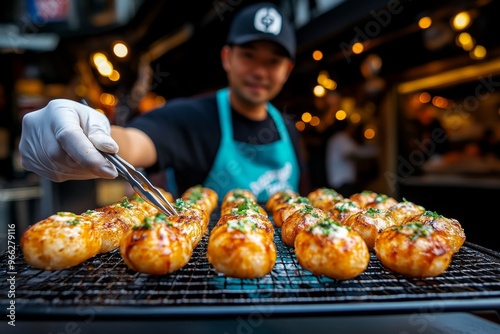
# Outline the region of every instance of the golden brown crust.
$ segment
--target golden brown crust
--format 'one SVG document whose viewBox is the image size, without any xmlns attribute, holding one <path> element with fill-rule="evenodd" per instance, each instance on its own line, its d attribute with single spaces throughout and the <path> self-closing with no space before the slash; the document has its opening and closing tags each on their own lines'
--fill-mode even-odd
<svg viewBox="0 0 500 334">
<path fill-rule="evenodd" d="M 418 223 L 410 223 L 388 228 L 380 233 L 376 239 L 374 249 L 377 257 L 386 268 L 397 273 L 410 277 L 416 277 L 420 278 L 437 276 L 443 273 L 448 267 L 451 261 L 453 253 L 447 240 L 435 232 L 431 227 Z"/>
<path fill-rule="evenodd" d="M 140 197 L 138 193 L 135 193 L 129 200 L 129 202 L 135 206 L 136 206 L 145 212 L 147 216 L 155 216 L 159 211 L 157 208 L 145 201 Z M 163 189 L 157 187 L 157 188 L 165 197 L 170 203 L 174 203 L 174 199 L 172 194 L 168 192 Z"/>
<path fill-rule="evenodd" d="M 119 246 L 119 242 L 124 233 L 130 229 L 131 227 L 121 220 L 116 217 L 105 211 L 91 210 L 93 211 L 88 211 L 83 215 L 87 217 L 95 223 L 95 226 L 99 233 L 102 241 L 99 253 L 105 253 L 111 251 Z"/>
<path fill-rule="evenodd" d="M 422 214 L 425 210 L 425 208 L 412 202 L 406 201 L 401 201 L 387 209 L 387 213 L 393 218 L 395 225 L 402 225 L 411 217 Z"/>
<path fill-rule="evenodd" d="M 392 197 L 387 196 L 389 195 L 383 194 L 377 194 L 377 196 L 371 201 L 365 204 L 366 205 L 362 208 L 371 208 L 385 210 L 389 209 L 392 206 L 398 203 L 398 201 Z"/>
<path fill-rule="evenodd" d="M 367 204 L 371 202 L 377 197 L 378 193 L 375 192 L 370 190 L 362 190 L 364 191 L 357 193 L 353 194 L 348 198 L 351 200 L 358 203 L 358 205 L 362 208 L 364 208 Z"/>
<path fill-rule="evenodd" d="M 243 202 L 237 203 L 239 204 L 233 203 L 230 205 L 224 205 L 221 209 L 221 216 L 229 214 L 234 214 L 239 210 L 237 209 L 246 203 L 242 201 Z M 255 202 L 250 202 L 253 203 L 254 209 L 253 211 L 257 214 L 267 217 L 267 213 L 262 206 L 259 205 Z"/>
<path fill-rule="evenodd" d="M 284 221 L 292 214 L 296 211 L 303 208 L 307 205 L 311 205 L 311 201 L 306 197 L 298 196 L 290 199 L 288 201 L 280 205 L 277 210 L 274 211 L 272 215 L 274 222 L 276 226 L 281 227 Z"/>
<path fill-rule="evenodd" d="M 370 251 L 374 249 L 375 240 L 379 233 L 389 227 L 394 225 L 392 218 L 388 215 L 386 211 L 377 209 L 369 208 L 353 214 L 348 217 L 343 221 L 343 225 L 350 227 L 360 235 L 366 243 Z"/>
<path fill-rule="evenodd" d="M 324 275 L 331 278 L 343 280 L 352 278 L 357 276 L 366 270 L 370 259 L 369 251 L 363 239 L 355 232 L 327 218 L 308 228 L 298 233 L 295 240 L 295 251 L 299 264 L 305 269 L 310 271 L 315 275 Z"/>
<path fill-rule="evenodd" d="M 62 212 L 38 222 L 25 231 L 21 239 L 23 251 L 26 261 L 33 266 L 42 269 L 49 270 L 64 269 L 78 264 L 98 253 L 108 252 L 119 247 L 126 235 L 137 234 L 136 230 L 150 230 L 138 227 L 146 225 L 145 221 L 151 222 L 160 219 L 165 227 L 174 222 L 180 229 L 175 230 L 181 235 L 175 240 L 187 240 L 184 245 L 176 244 L 172 241 L 171 245 L 161 240 L 155 240 L 153 236 L 149 236 L 149 241 L 145 244 L 134 239 L 132 245 L 134 249 L 153 248 L 158 253 L 163 244 L 169 253 L 168 247 L 176 247 L 182 249 L 184 253 L 172 259 L 172 268 L 178 268 L 185 258 L 187 253 L 191 254 L 193 246 L 197 244 L 208 228 L 209 218 L 197 205 L 216 205 L 217 197 L 213 190 L 200 188 L 200 193 L 204 196 L 199 196 L 200 202 L 193 204 L 192 208 L 180 210 L 179 215 L 170 217 L 171 223 L 167 220 L 164 214 L 137 196 L 131 198 L 123 197 L 121 201 L 77 215 L 69 212 Z M 145 272 L 162 272 L 155 265 L 146 259 L 142 259 L 144 265 L 151 268 L 146 270 L 135 264 L 132 257 L 125 259 L 132 268 L 139 268 Z M 172 240 L 173 236 L 172 232 L 157 228 L 157 224 L 152 224 L 151 233 L 156 231 L 159 237 L 168 236 Z M 171 194 L 159 188 L 169 201 L 173 200 Z M 144 237 L 151 232 L 143 232 Z M 152 256 L 161 257 L 153 252 Z"/>
<path fill-rule="evenodd" d="M 193 248 L 195 248 L 204 236 L 208 229 L 208 223 L 204 211 L 200 209 L 196 206 L 183 206 L 175 205 L 178 213 L 177 215 L 165 217 L 165 220 L 177 228 L 185 235 L 190 239 Z"/>
<path fill-rule="evenodd" d="M 358 212 L 362 210 L 358 203 L 347 198 L 344 198 L 335 203 L 330 210 L 326 211 L 327 215 L 335 221 L 342 223 L 351 215 Z"/>
<path fill-rule="evenodd" d="M 267 216 L 267 213 L 264 208 L 259 205 L 255 196 L 255 195 L 246 189 L 235 189 L 227 192 L 221 204 L 220 216 L 233 213 L 236 208 L 244 204 L 251 205 L 260 212 L 261 215 Z"/>
<path fill-rule="evenodd" d="M 336 203 L 344 198 L 342 195 L 333 189 L 322 187 L 324 188 L 319 188 L 309 193 L 307 197 L 311 202 L 312 205 L 316 207 L 321 209 L 326 212 L 331 211 Z"/>
<path fill-rule="evenodd" d="M 241 188 L 237 188 L 239 189 L 234 189 L 227 192 L 224 197 L 222 201 L 222 203 L 230 203 L 235 202 L 233 201 L 239 202 L 240 199 L 246 199 L 251 200 L 255 202 L 257 202 L 257 200 L 255 196 L 250 190 Z"/>
<path fill-rule="evenodd" d="M 197 186 L 189 189 L 173 204 L 178 215 L 168 216 L 158 212 L 154 217 L 146 217 L 143 224 L 126 233 L 120 242 L 120 252 L 127 266 L 133 270 L 153 275 L 163 275 L 168 274 L 181 268 L 188 263 L 194 249 L 208 230 L 209 216 L 217 202 L 217 195 L 213 190 Z"/>
<path fill-rule="evenodd" d="M 205 211 L 208 217 L 210 216 L 218 204 L 218 197 L 217 193 L 213 190 L 209 188 L 203 187 L 201 185 L 197 185 L 189 188 L 182 194 L 181 198 L 186 201 L 195 204 L 199 205 L 201 209 Z"/>
<path fill-rule="evenodd" d="M 99 232 L 96 228 L 93 221 L 86 217 L 69 212 L 60 212 L 36 223 L 28 228 L 22 235 L 20 243 L 24 257 L 27 263 L 36 268 L 46 270 L 56 270 L 68 268 L 77 265 L 94 256 L 98 253 L 101 247 L 101 236 Z"/>
<path fill-rule="evenodd" d="M 126 265 L 131 269 L 135 271 L 152 275 L 165 275 L 173 272 L 181 268 L 187 264 L 192 254 L 193 247 L 190 240 L 177 228 L 165 223 L 153 223 L 148 227 L 142 227 L 129 230 L 120 241 L 120 252 Z"/>
<path fill-rule="evenodd" d="M 291 199 L 299 196 L 299 194 L 291 190 L 282 190 L 271 195 L 266 203 L 265 208 L 268 212 L 272 214 L 273 213 L 280 207 Z"/>
<path fill-rule="evenodd" d="M 108 205 L 94 210 L 90 210 L 82 214 L 93 221 L 101 236 L 102 242 L 99 253 L 106 253 L 119 247 L 119 242 L 126 231 L 135 226 L 141 224 L 148 213 L 144 209 L 140 202 L 129 201 L 127 197 L 124 197 L 120 202 Z"/>
<path fill-rule="evenodd" d="M 145 216 L 154 216 L 160 212 L 156 207 L 143 200 L 142 198 L 137 195 L 134 195 L 133 197 L 129 199 L 130 204 L 139 209 L 143 212 Z"/>
<path fill-rule="evenodd" d="M 466 236 L 464 231 L 459 221 L 453 218 L 448 218 L 431 211 L 424 211 L 423 213 L 414 216 L 407 219 L 406 223 L 411 222 L 417 221 L 432 227 L 435 231 L 435 232 L 443 237 L 449 242 L 451 249 L 454 253 L 458 252 L 466 240 Z"/>
<path fill-rule="evenodd" d="M 307 228 L 313 225 L 319 221 L 327 216 L 325 212 L 319 208 L 315 208 L 311 206 L 306 206 L 304 209 L 298 210 L 291 215 L 283 222 L 281 231 L 282 233 L 282 240 L 287 246 L 294 247 L 295 239 L 298 233 Z"/>
<path fill-rule="evenodd" d="M 264 276 L 270 272 L 274 266 L 277 257 L 276 252 L 276 247 L 273 240 L 274 230 L 272 223 L 265 217 L 257 215 L 253 216 L 223 215 L 219 220 L 211 232 L 208 244 L 207 253 L 207 259 L 217 271 L 227 276 L 241 278 L 256 278 Z"/>
</svg>

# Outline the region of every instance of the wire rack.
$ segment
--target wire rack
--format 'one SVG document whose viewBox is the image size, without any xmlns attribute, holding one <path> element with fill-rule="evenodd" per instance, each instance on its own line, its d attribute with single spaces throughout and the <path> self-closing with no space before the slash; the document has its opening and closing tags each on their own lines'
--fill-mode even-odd
<svg viewBox="0 0 500 334">
<path fill-rule="evenodd" d="M 76 314 L 85 308 L 92 307 L 102 315 L 185 315 L 246 313 L 263 306 L 275 313 L 366 313 L 394 311 L 411 312 L 430 308 L 435 311 L 449 311 L 500 310 L 500 253 L 467 242 L 454 257 L 447 271 L 438 277 L 422 279 L 409 279 L 386 270 L 373 253 L 367 270 L 356 278 L 340 281 L 321 276 L 316 276 L 301 268 L 292 249 L 281 242 L 281 229 L 276 228 L 275 239 L 278 254 L 275 266 L 270 274 L 258 279 L 239 279 L 226 277 L 216 272 L 206 259 L 208 235 L 197 245 L 189 264 L 168 276 L 152 276 L 135 272 L 126 267 L 118 250 L 96 256 L 79 265 L 65 270 L 49 271 L 34 269 L 25 262 L 20 247 L 16 252 L 15 299 L 18 314 L 37 315 L 65 315 Z M 10 283 L 2 278 L 0 285 L 2 310 L 10 302 L 6 298 Z M 0 258 L 2 265 L 0 276 L 7 276 L 7 257 L 4 253 Z M 212 215 L 211 226 L 217 221 L 218 216 Z"/>
</svg>

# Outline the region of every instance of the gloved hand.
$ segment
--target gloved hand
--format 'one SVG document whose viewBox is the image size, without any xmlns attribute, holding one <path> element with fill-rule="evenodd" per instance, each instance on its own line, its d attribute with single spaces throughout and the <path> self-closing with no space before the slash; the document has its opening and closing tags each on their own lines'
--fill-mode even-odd
<svg viewBox="0 0 500 334">
<path fill-rule="evenodd" d="M 118 144 L 110 137 L 110 123 L 106 116 L 87 106 L 70 100 L 57 99 L 51 101 L 42 109 L 26 114 L 23 119 L 21 138 L 19 146 L 23 168 L 56 182 L 60 182 L 68 180 L 81 180 L 101 177 L 110 179 L 118 176 L 116 169 L 97 149 L 114 154 L 118 151 Z"/>
</svg>

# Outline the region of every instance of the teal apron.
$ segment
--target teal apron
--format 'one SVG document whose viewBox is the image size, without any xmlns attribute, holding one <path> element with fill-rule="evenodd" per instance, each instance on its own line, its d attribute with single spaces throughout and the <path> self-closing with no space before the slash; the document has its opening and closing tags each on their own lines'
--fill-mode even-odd
<svg viewBox="0 0 500 334">
<path fill-rule="evenodd" d="M 261 145 L 254 145 L 233 140 L 233 133 L 229 92 L 228 87 L 217 91 L 217 101 L 221 130 L 221 142 L 212 168 L 203 185 L 216 191 L 220 201 L 228 191 L 239 188 L 248 189 L 256 196 L 259 202 L 264 202 L 275 192 L 288 189 L 298 192 L 299 174 L 299 167 L 293 146 L 283 119 L 277 109 L 268 102 L 267 109 L 276 126 L 281 140 L 272 143 Z"/>
</svg>

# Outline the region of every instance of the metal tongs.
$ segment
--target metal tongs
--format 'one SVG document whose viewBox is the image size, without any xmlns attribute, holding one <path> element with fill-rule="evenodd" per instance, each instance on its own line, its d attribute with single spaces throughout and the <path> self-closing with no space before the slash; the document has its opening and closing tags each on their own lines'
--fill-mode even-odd
<svg viewBox="0 0 500 334">
<path fill-rule="evenodd" d="M 177 211 L 158 189 L 154 187 L 144 175 L 133 167 L 132 165 L 116 154 L 108 153 L 101 151 L 99 152 L 112 163 L 116 168 L 119 174 L 130 183 L 132 187 L 145 201 L 159 209 L 160 211 L 169 216 L 173 215 L 177 215 Z"/>
<path fill-rule="evenodd" d="M 156 187 L 154 187 L 146 177 L 128 162 L 116 154 L 104 152 L 99 150 L 99 152 L 115 166 L 120 176 L 127 180 L 135 191 L 140 195 L 140 197 L 150 204 L 157 208 L 163 213 L 169 216 L 178 214 L 174 207 Z M 82 99 L 82 103 L 88 106 L 88 103 Z"/>
</svg>

